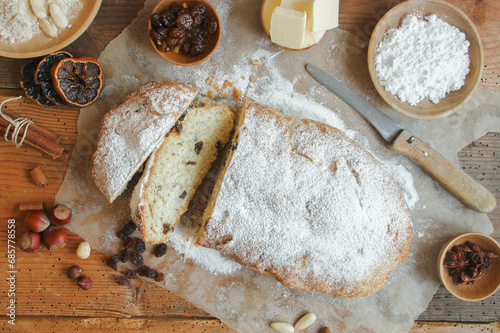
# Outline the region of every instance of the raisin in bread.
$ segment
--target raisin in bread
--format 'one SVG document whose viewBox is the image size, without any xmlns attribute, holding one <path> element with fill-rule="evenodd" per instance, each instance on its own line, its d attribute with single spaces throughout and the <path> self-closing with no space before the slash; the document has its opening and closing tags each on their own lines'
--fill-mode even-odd
<svg viewBox="0 0 500 333">
<path fill-rule="evenodd" d="M 208 107 L 189 109 L 183 121 L 175 125 L 163 142 L 152 154 L 147 163 L 142 177 L 133 192 L 131 203 L 132 218 L 147 241 L 154 244 L 167 241 L 181 216 L 187 209 L 189 203 L 195 192 L 217 155 L 218 149 L 228 142 L 233 123 L 233 114 L 227 106 L 212 106 Z"/>
<path fill-rule="evenodd" d="M 123 192 L 128 182 L 141 166 L 153 150 L 157 146 L 190 104 L 199 90 L 176 82 L 163 81 L 165 82 L 149 82 L 136 91 L 128 95 L 122 103 L 110 111 L 104 116 L 99 140 L 93 157 L 94 161 L 92 175 L 97 186 L 110 203 Z"/>
<path fill-rule="evenodd" d="M 272 108 L 247 101 L 242 109 L 225 167 L 218 177 L 212 196 L 203 216 L 204 224 L 197 244 L 213 248 L 260 273 L 271 275 L 287 287 L 347 297 L 367 296 L 381 289 L 392 271 L 408 257 L 412 232 L 409 209 L 396 182 L 385 167 L 369 153 L 339 130 L 313 120 L 301 120 L 284 115 Z"/>
</svg>

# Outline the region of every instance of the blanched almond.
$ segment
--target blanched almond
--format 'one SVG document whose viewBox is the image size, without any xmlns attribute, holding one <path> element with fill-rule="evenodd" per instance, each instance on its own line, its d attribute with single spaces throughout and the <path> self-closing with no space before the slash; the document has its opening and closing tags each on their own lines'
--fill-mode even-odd
<svg viewBox="0 0 500 333">
<path fill-rule="evenodd" d="M 60 28 L 61 29 L 65 29 L 68 25 L 68 20 L 66 16 L 60 7 L 56 4 L 52 3 L 49 8 L 51 17 L 56 26 Z"/>
<path fill-rule="evenodd" d="M 295 325 L 295 329 L 298 330 L 302 330 L 308 327 L 313 324 L 316 320 L 316 316 L 313 312 L 305 314 L 302 318 L 299 319 Z"/>
<path fill-rule="evenodd" d="M 30 5 L 33 13 L 37 18 L 42 19 L 46 19 L 47 17 L 47 10 L 42 0 L 30 0 Z"/>
<path fill-rule="evenodd" d="M 274 322 L 270 324 L 271 328 L 280 333 L 292 333 L 294 332 L 294 328 L 291 324 L 284 322 Z"/>
<path fill-rule="evenodd" d="M 57 36 L 57 31 L 58 33 L 57 27 L 51 22 L 46 19 L 39 19 L 38 22 L 41 30 L 47 35 L 54 38 Z"/>
</svg>

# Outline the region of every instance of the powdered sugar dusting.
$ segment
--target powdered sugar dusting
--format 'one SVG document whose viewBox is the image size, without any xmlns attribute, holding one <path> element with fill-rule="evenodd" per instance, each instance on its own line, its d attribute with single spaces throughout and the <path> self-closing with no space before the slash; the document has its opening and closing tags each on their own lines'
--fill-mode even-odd
<svg viewBox="0 0 500 333">
<path fill-rule="evenodd" d="M 414 106 L 426 98 L 436 104 L 450 92 L 458 90 L 464 85 L 466 75 L 469 73 L 469 56 L 468 49 L 470 44 L 465 35 L 457 28 L 441 20 L 435 15 L 429 15 L 423 19 L 415 15 L 409 15 L 402 20 L 401 28 L 388 30 L 382 41 L 377 47 L 375 58 L 376 74 L 385 89 L 398 97 L 402 101 Z"/>
<path fill-rule="evenodd" d="M 107 113 L 103 121 L 103 127 L 94 158 L 93 176 L 97 185 L 110 201 L 120 194 L 134 174 L 188 106 L 196 94 L 196 90 L 185 85 L 169 82 L 150 82 L 142 87 L 136 92 L 129 95 L 127 100 L 111 111 Z"/>
<path fill-rule="evenodd" d="M 309 290 L 323 291 L 345 296 L 366 295 L 374 291 L 365 290 L 366 286 L 358 286 L 370 279 L 374 281 L 375 288 L 383 286 L 372 276 L 377 275 L 385 282 L 386 267 L 391 271 L 408 250 L 411 234 L 409 210 L 400 196 L 397 184 L 380 164 L 341 132 L 333 129 L 323 133 L 317 124 L 292 120 L 287 123 L 279 113 L 263 112 L 251 106 L 247 111 L 235 154 L 227 171 L 211 218 L 208 223 L 201 243 L 216 248 L 225 254 L 234 256 L 240 261 L 261 271 L 280 272 L 282 280 L 293 276 Z M 230 241 L 223 241 L 226 235 L 233 237 Z"/>
</svg>

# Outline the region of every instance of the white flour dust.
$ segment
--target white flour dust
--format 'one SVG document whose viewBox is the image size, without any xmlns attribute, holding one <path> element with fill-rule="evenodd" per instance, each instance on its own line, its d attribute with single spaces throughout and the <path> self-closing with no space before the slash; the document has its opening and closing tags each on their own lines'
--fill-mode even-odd
<svg viewBox="0 0 500 333">
<path fill-rule="evenodd" d="M 385 34 L 384 38 L 377 48 L 375 58 L 376 74 L 387 91 L 398 97 L 402 101 L 414 106 L 426 98 L 436 104 L 450 92 L 458 90 L 464 85 L 465 78 L 469 71 L 470 60 L 468 50 L 470 44 L 464 33 L 433 15 L 422 18 L 415 15 L 407 15 L 398 29 L 391 29 Z"/>
</svg>

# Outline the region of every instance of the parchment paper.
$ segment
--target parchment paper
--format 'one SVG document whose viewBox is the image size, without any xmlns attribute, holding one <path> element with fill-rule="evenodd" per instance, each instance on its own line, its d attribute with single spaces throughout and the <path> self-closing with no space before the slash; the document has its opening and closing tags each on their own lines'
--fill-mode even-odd
<svg viewBox="0 0 500 333">
<path fill-rule="evenodd" d="M 434 263 L 441 245 L 451 236 L 468 231 L 492 233 L 492 226 L 487 216 L 468 209 L 448 193 L 405 157 L 390 151 L 376 131 L 354 111 L 306 74 L 304 64 L 310 62 L 332 73 L 458 166 L 456 153 L 468 143 L 489 131 L 500 131 L 500 95 L 484 90 L 478 90 L 467 104 L 457 112 L 445 118 L 430 121 L 414 120 L 390 109 L 377 95 L 369 78 L 366 61 L 366 42 L 339 29 L 331 30 L 318 46 L 304 52 L 286 52 L 272 45 L 262 31 L 259 20 L 260 1 L 247 0 L 229 1 L 212 1 L 223 21 L 223 37 L 218 48 L 208 61 L 196 66 L 178 67 L 165 62 L 151 47 L 146 30 L 149 15 L 157 0 L 147 0 L 144 8 L 133 23 L 118 37 L 110 43 L 100 58 L 105 72 L 106 86 L 98 104 L 82 110 L 78 123 L 78 141 L 74 149 L 69 169 L 55 200 L 68 203 L 74 210 L 74 219 L 68 228 L 90 242 L 93 248 L 109 255 L 116 253 L 121 245 L 114 233 L 130 219 L 129 198 L 137 178 L 130 183 L 126 192 L 110 206 L 95 186 L 91 176 L 91 157 L 95 149 L 102 116 L 123 99 L 125 95 L 150 80 L 173 80 L 200 87 L 200 103 L 212 90 L 215 102 L 238 106 L 228 82 L 247 96 L 262 104 L 267 104 L 294 116 L 311 118 L 338 127 L 387 165 L 400 185 L 411 208 L 414 232 L 410 258 L 394 271 L 383 290 L 369 297 L 349 299 L 285 288 L 271 277 L 259 275 L 250 269 L 241 267 L 228 274 L 213 272 L 214 262 L 199 263 L 211 259 L 212 253 L 207 257 L 191 252 L 196 261 L 170 248 L 166 256 L 160 259 L 150 256 L 150 246 L 145 257 L 146 263 L 166 273 L 166 283 L 162 285 L 215 316 L 231 327 L 241 332 L 270 332 L 269 323 L 278 320 L 294 323 L 304 312 L 313 311 L 319 319 L 308 331 L 315 332 L 323 325 L 329 326 L 333 332 L 404 332 L 409 330 L 418 316 L 427 306 L 439 284 Z M 183 227 L 193 225 L 210 189 L 211 172 L 202 185 L 177 231 L 182 233 Z"/>
</svg>

